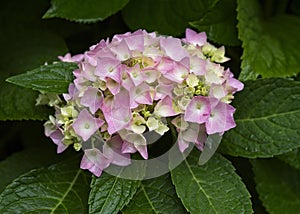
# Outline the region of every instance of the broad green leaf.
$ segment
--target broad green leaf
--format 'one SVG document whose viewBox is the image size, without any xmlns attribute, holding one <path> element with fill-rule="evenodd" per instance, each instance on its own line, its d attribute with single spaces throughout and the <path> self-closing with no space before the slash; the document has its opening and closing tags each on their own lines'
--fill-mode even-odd
<svg viewBox="0 0 300 214">
<path fill-rule="evenodd" d="M 9 77 L 37 67 L 47 62 L 51 62 L 56 59 L 58 55 L 64 54 L 67 50 L 64 40 L 48 30 L 41 22 L 41 15 L 47 6 L 47 1 L 40 1 L 30 0 L 26 1 L 14 0 L 9 1 L 1 1 L 0 14 L 0 29 L 0 44 L 2 53 L 0 60 L 0 120 L 11 120 L 34 119 L 42 120 L 47 118 L 49 114 L 46 107 L 35 107 L 35 100 L 37 97 L 37 93 L 29 89 L 25 89 L 6 82 L 4 81 Z"/>
<path fill-rule="evenodd" d="M 98 178 L 93 177 L 91 185 L 91 191 L 89 197 L 89 213 L 106 214 L 104 213 L 111 214 L 118 213 L 132 198 L 136 192 L 140 184 L 140 181 L 134 180 L 130 180 L 124 179 L 104 173 Z"/>
<path fill-rule="evenodd" d="M 198 165 L 199 153 L 198 151 L 193 151 L 184 162 L 171 172 L 173 182 L 176 188 L 176 191 L 183 204 L 189 212 L 193 214 L 206 213 L 252 213 L 250 196 L 240 177 L 236 174 L 234 168 L 229 161 L 218 154 L 216 154 L 204 165 Z"/>
<path fill-rule="evenodd" d="M 292 214 L 299 213 L 300 207 L 300 187 L 299 183 L 300 179 L 300 171 L 290 167 L 277 159 L 273 158 L 274 159 L 266 159 L 252 160 L 253 170 L 255 175 L 256 187 L 259 194 L 259 197 L 269 214 Z"/>
<path fill-rule="evenodd" d="M 100 0 L 102 1 L 96 0 L 51 0 L 51 6 L 48 10 L 44 15 L 43 18 L 55 18 L 53 17 L 63 18 L 72 21 L 89 23 L 103 20 L 113 14 L 117 12 L 121 9 L 127 4 L 129 0 Z"/>
<path fill-rule="evenodd" d="M 273 157 L 271 156 L 282 154 L 300 146 L 300 82 L 284 79 L 278 79 L 273 78 L 269 79 L 261 79 L 254 81 L 249 81 L 245 83 L 245 89 L 237 94 L 233 104 L 236 108 L 235 119 L 237 127 L 227 132 L 223 137 L 220 147 L 222 152 L 235 156 L 239 156 L 252 158 L 257 157 Z"/>
<path fill-rule="evenodd" d="M 290 152 L 282 154 L 283 155 L 275 156 L 279 159 L 283 161 L 289 165 L 299 170 L 300 170 L 300 148 L 297 148 Z"/>
<path fill-rule="evenodd" d="M 90 174 L 79 169 L 78 161 L 68 161 L 63 163 L 62 163 L 45 168 L 34 170 L 21 176 L 15 180 L 4 190 L 0 196 L 0 213 L 87 213 L 87 203 L 89 188 Z"/>
<path fill-rule="evenodd" d="M 145 29 L 149 31 L 156 31 L 161 34 L 170 35 L 181 35 L 185 30 L 185 28 L 189 26 L 189 22 L 199 20 L 215 7 L 219 0 L 153 0 L 131 0 L 123 10 L 123 16 L 126 23 L 130 28 L 134 30 L 139 29 Z"/>
<path fill-rule="evenodd" d="M 170 175 L 166 173 L 165 175 L 155 178 L 148 180 L 144 180 L 141 185 L 138 191 L 127 207 L 125 207 L 122 211 L 123 214 L 137 214 L 135 213 L 144 214 L 170 214 L 168 213 L 177 214 L 175 213 L 181 214 L 188 213 L 182 205 L 176 194 L 175 189 L 171 182 Z"/>
<path fill-rule="evenodd" d="M 238 35 L 236 26 L 237 24 L 236 15 L 236 2 L 233 0 L 222 0 L 217 3 L 215 7 L 199 20 L 191 22 L 190 21 L 190 25 L 194 27 L 199 31 L 203 31 L 207 33 L 208 38 L 217 43 L 227 45 L 236 45 L 234 46 L 240 45 L 240 41 L 238 39 Z"/>
<path fill-rule="evenodd" d="M 26 73 L 11 77 L 6 80 L 9 82 L 24 87 L 45 92 L 51 92 L 60 94 L 61 93 L 65 93 L 68 91 L 68 87 L 74 78 L 72 73 L 78 66 L 74 63 L 63 62 L 59 62 L 54 64 L 42 66 Z"/>
<path fill-rule="evenodd" d="M 12 182 L 14 179 L 23 174 L 33 169 L 38 168 L 52 164 L 58 161 L 59 157 L 56 153 L 56 152 L 52 150 L 50 151 L 44 148 L 32 148 L 34 149 L 30 149 L 19 152 L 16 153 L 4 160 L 0 162 L 0 172 L 1 176 L 0 183 L 0 192 L 2 192 L 8 184 Z"/>
<path fill-rule="evenodd" d="M 242 71 L 239 78 L 242 80 L 256 79 L 259 74 L 263 77 L 285 77 L 294 75 L 299 72 L 300 62 L 299 60 L 300 56 L 299 48 L 300 50 L 300 17 L 288 15 L 279 15 L 268 18 L 265 18 L 258 0 L 249 1 L 239 0 L 237 9 L 238 15 L 238 23 L 239 37 L 242 41 L 243 52 L 241 65 Z"/>
</svg>

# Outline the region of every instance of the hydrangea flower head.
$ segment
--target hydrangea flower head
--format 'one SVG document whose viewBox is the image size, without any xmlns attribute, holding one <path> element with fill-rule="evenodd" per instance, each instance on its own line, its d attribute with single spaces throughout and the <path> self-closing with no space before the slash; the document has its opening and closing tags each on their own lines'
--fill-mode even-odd
<svg viewBox="0 0 300 214">
<path fill-rule="evenodd" d="M 73 73 L 75 78 L 69 87 L 68 93 L 50 99 L 49 104 L 55 107 L 56 112 L 45 124 L 45 133 L 58 147 L 57 152 L 61 152 L 71 145 L 78 151 L 83 149 L 84 153 L 81 164 L 81 168 L 89 170 L 97 176 L 101 175 L 102 171 L 111 164 L 126 166 L 130 164 L 130 154 L 138 152 L 144 159 L 148 158 L 147 142 L 145 134 L 151 132 L 162 135 L 169 131 L 170 125 L 175 126 L 178 133 L 178 141 L 179 150 L 183 152 L 190 144 L 194 144 L 199 150 L 203 150 L 207 136 L 216 133 L 220 135 L 235 126 L 233 115 L 235 110 L 230 104 L 233 98 L 234 93 L 243 89 L 243 84 L 233 77 L 229 69 L 225 69 L 220 63 L 230 60 L 224 56 L 225 52 L 224 47 L 217 48 L 208 42 L 205 32 L 199 33 L 187 28 L 185 38 L 181 39 L 170 37 L 161 36 L 141 30 L 131 33 L 116 35 L 110 40 L 102 40 L 84 53 L 73 56 L 67 54 L 63 57 L 58 57 L 61 61 L 77 63 L 78 67 Z M 169 125 L 166 121 L 172 121 Z"/>
</svg>

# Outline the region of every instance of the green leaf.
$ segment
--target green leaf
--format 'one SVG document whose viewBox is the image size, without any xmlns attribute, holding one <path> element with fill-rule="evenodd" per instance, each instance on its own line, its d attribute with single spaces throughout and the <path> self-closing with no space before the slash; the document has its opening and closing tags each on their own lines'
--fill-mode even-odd
<svg viewBox="0 0 300 214">
<path fill-rule="evenodd" d="M 254 81 L 245 82 L 245 89 L 237 94 L 233 104 L 236 108 L 235 119 L 237 127 L 224 134 L 220 147 L 222 152 L 235 156 L 239 156 L 252 158 L 257 157 L 273 157 L 271 156 L 282 154 L 300 146 L 300 82 L 284 79 L 261 79 Z"/>
<path fill-rule="evenodd" d="M 54 163 L 59 160 L 59 156 L 57 155 L 55 151 L 51 152 L 50 151 L 44 148 L 33 148 L 35 149 L 30 149 L 19 152 L 14 154 L 3 161 L 0 162 L 0 172 L 1 176 L 0 183 L 0 192 L 2 192 L 8 184 L 12 182 L 14 179 L 23 174 L 33 169 L 49 165 Z"/>
<path fill-rule="evenodd" d="M 180 214 L 187 213 L 185 209 L 182 205 L 176 194 L 175 189 L 171 182 L 170 175 L 166 173 L 165 175 L 152 179 L 142 181 L 142 183 L 138 191 L 127 207 L 125 207 L 122 211 L 123 214 L 137 214 L 135 213 L 144 214 L 153 214 L 157 213 L 164 214 L 170 214 L 168 213 L 176 214 L 176 213 Z"/>
<path fill-rule="evenodd" d="M 292 214 L 299 213 L 300 205 L 300 187 L 299 183 L 300 177 L 300 171 L 290 167 L 282 162 L 278 160 L 273 158 L 274 159 L 258 160 L 252 160 L 253 170 L 255 175 L 256 187 L 259 194 L 259 197 L 269 214 Z"/>
<path fill-rule="evenodd" d="M 243 52 L 241 65 L 242 71 L 239 78 L 242 80 L 256 79 L 259 74 L 263 77 L 285 77 L 295 75 L 299 72 L 300 62 L 299 60 L 300 56 L 299 48 L 300 50 L 300 18 L 295 16 L 287 15 L 279 15 L 268 18 L 263 17 L 263 12 L 257 0 L 249 1 L 239 0 L 237 9 L 238 13 L 238 23 L 239 37 L 243 42 L 242 46 L 244 50 Z"/>
<path fill-rule="evenodd" d="M 64 40 L 48 30 L 45 25 L 41 23 L 40 17 L 47 6 L 47 1 L 40 1 L 30 0 L 26 1 L 14 0 L 9 1 L 2 1 L 0 9 L 0 26 L 1 30 L 0 37 L 0 44 L 2 53 L 0 60 L 0 120 L 12 120 L 33 119 L 40 120 L 47 119 L 49 113 L 49 109 L 43 106 L 35 107 L 35 101 L 37 97 L 37 92 L 19 87 L 6 82 L 5 79 L 9 77 L 37 67 L 47 62 L 51 62 L 56 59 L 58 55 L 64 54 L 67 50 Z"/>
<path fill-rule="evenodd" d="M 93 177 L 91 185 L 91 191 L 89 197 L 89 213 L 107 214 L 111 214 L 118 213 L 132 198 L 136 192 L 140 184 L 140 181 L 123 179 L 115 176 L 110 175 L 104 172 L 99 178 Z"/>
<path fill-rule="evenodd" d="M 89 187 L 90 175 L 79 169 L 78 161 L 67 161 L 67 162 L 51 166 L 48 168 L 43 168 L 32 171 L 16 179 L 4 190 L 0 196 L 0 213 L 77 213 L 87 213 L 87 204 L 86 202 L 88 197 Z"/>
<path fill-rule="evenodd" d="M 51 0 L 51 6 L 45 14 L 44 14 L 43 18 L 54 18 L 54 17 L 67 19 L 67 20 L 79 22 L 90 23 L 100 21 L 119 11 L 127 4 L 129 0 L 100 0 L 102 1 L 94 0 Z"/>
<path fill-rule="evenodd" d="M 207 213 L 252 213 L 250 196 L 240 177 L 236 174 L 234 168 L 229 161 L 217 153 L 204 165 L 198 166 L 199 152 L 194 150 L 187 158 L 184 162 L 171 172 L 173 182 L 176 188 L 176 191 L 186 209 L 192 214 Z"/>
<path fill-rule="evenodd" d="M 129 27 L 134 30 L 139 29 L 145 29 L 149 31 L 158 31 L 160 34 L 177 36 L 182 34 L 187 27 L 189 26 L 189 22 L 199 20 L 212 10 L 219 1 L 220 0 L 153 0 L 131 0 L 123 10 L 123 14 L 124 20 Z"/>
<path fill-rule="evenodd" d="M 283 161 L 292 167 L 296 168 L 296 169 L 300 170 L 300 148 L 297 148 L 290 152 L 282 154 L 283 155 L 275 156 L 279 159 Z"/>
<path fill-rule="evenodd" d="M 206 32 L 209 39 L 220 44 L 238 46 L 236 45 L 240 45 L 240 40 L 238 40 L 238 35 L 236 26 L 237 24 L 236 15 L 237 17 L 236 10 L 236 2 L 233 0 L 222 0 L 217 3 L 215 7 L 211 10 L 203 17 L 199 20 L 191 22 L 190 21 L 190 25 L 196 28 L 197 30 Z"/>
<path fill-rule="evenodd" d="M 40 67 L 23 74 L 19 74 L 19 75 L 8 78 L 7 81 L 14 84 L 28 88 L 45 92 L 59 93 L 65 93 L 68 91 L 68 87 L 74 78 L 72 72 L 79 67 L 75 63 L 63 62 L 59 62 L 54 64 L 48 65 L 44 65 Z"/>
</svg>

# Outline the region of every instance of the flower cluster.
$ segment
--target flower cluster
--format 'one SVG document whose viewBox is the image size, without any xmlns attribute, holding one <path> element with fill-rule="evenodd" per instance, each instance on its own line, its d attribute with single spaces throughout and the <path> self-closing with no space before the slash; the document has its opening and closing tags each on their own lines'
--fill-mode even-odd
<svg viewBox="0 0 300 214">
<path fill-rule="evenodd" d="M 168 131 L 170 125 L 174 125 L 178 133 L 178 141 L 179 149 L 183 152 L 192 142 L 198 149 L 202 150 L 207 136 L 216 133 L 222 134 L 235 126 L 233 115 L 235 109 L 229 104 L 233 98 L 233 94 L 243 88 L 243 84 L 233 77 L 229 69 L 225 70 L 220 64 L 228 60 L 224 55 L 224 47 L 218 48 L 207 42 L 206 34 L 187 29 L 185 39 L 161 36 L 141 30 L 114 36 L 111 41 L 107 40 L 102 40 L 83 54 L 72 56 L 68 54 L 63 57 L 59 57 L 61 61 L 77 63 L 79 68 L 73 72 L 75 79 L 70 85 L 68 93 L 61 96 L 55 95 L 41 95 L 40 100 L 48 99 L 48 104 L 56 108 L 56 113 L 45 124 L 45 134 L 52 139 L 57 146 L 57 153 L 63 152 L 70 144 L 78 151 L 83 149 L 84 153 L 81 163 L 81 168 L 88 169 L 97 176 L 101 175 L 102 171 L 111 164 L 125 166 L 130 164 L 130 154 L 138 151 L 144 159 L 148 159 L 146 133 L 155 133 L 162 135 Z M 166 118 L 172 122 L 168 125 Z"/>
</svg>

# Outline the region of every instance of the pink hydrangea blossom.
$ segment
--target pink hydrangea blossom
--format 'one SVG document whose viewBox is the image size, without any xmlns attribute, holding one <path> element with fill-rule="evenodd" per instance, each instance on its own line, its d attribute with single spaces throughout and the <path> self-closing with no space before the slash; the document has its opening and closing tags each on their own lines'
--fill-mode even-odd
<svg viewBox="0 0 300 214">
<path fill-rule="evenodd" d="M 208 136 L 215 133 L 222 134 L 235 126 L 233 115 L 235 110 L 230 104 L 236 92 L 243 89 L 243 83 L 234 78 L 229 69 L 225 69 L 221 64 L 229 59 L 225 55 L 224 47 L 217 48 L 208 42 L 205 32 L 198 33 L 191 29 L 186 29 L 185 39 L 161 36 L 141 30 L 130 33 L 116 35 L 110 40 L 102 40 L 88 49 L 85 53 L 73 56 L 69 54 L 58 58 L 62 61 L 77 63 L 78 67 L 73 73 L 75 78 L 69 87 L 68 93 L 63 94 L 62 98 L 48 101 L 57 111 L 45 124 L 45 134 L 52 139 L 57 146 L 58 154 L 72 144 L 77 151 L 83 149 L 84 153 L 81 164 L 81 168 L 90 170 L 95 176 L 100 176 L 103 170 L 111 164 L 122 166 L 126 166 L 131 163 L 130 154 L 137 152 L 145 159 L 149 157 L 147 145 L 146 135 L 152 132 L 163 136 L 173 123 L 177 130 L 179 151 L 183 152 L 192 144 L 202 151 Z M 172 118 L 172 124 L 166 123 L 168 118 Z"/>
</svg>

